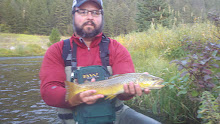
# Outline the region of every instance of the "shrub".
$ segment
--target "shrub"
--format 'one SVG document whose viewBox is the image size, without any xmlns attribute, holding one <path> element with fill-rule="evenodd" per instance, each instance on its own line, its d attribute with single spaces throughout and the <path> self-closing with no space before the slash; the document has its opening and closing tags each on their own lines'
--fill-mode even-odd
<svg viewBox="0 0 220 124">
<path fill-rule="evenodd" d="M 187 41 L 187 45 L 188 44 L 186 49 L 188 49 L 190 53 L 188 56 L 182 59 L 178 60 L 174 60 L 170 63 L 176 63 L 178 66 L 178 70 L 180 71 L 184 70 L 184 72 L 182 72 L 181 77 L 184 77 L 187 73 L 190 79 L 186 81 L 190 83 L 189 89 L 185 89 L 190 92 L 192 93 L 189 93 L 193 96 L 200 96 L 203 91 L 207 90 L 211 91 L 210 90 L 217 85 L 213 79 L 215 79 L 215 74 L 214 76 L 215 71 L 212 71 L 216 68 L 219 68 L 218 62 L 220 59 L 219 54 L 220 56 L 220 45 L 218 44 L 213 43 L 209 42 L 205 43 L 197 42 L 194 43 L 190 41 Z"/>
<path fill-rule="evenodd" d="M 6 57 L 12 55 L 13 53 L 11 50 L 3 48 L 0 48 L 0 56 L 4 57 L 2 56 Z"/>
<path fill-rule="evenodd" d="M 204 89 L 197 91 L 195 84 L 192 80 L 189 73 L 184 76 L 182 75 L 182 71 L 187 70 L 183 69 L 178 71 L 179 66 L 171 65 L 169 64 L 170 60 L 179 59 L 179 61 L 183 61 L 186 56 L 191 54 L 191 48 L 195 47 L 194 51 L 195 50 L 198 57 L 200 56 L 195 46 L 204 46 L 201 48 L 208 48 L 205 46 L 209 43 L 212 46 L 217 40 L 217 38 L 213 36 L 213 30 L 217 30 L 214 26 L 209 23 L 203 23 L 205 24 L 183 25 L 169 29 L 158 26 L 156 30 L 152 28 L 146 32 L 135 33 L 135 32 L 128 35 L 116 37 L 116 39 L 124 45 L 130 52 L 135 66 L 136 72 L 144 72 L 146 71 L 156 76 L 160 77 L 164 79 L 168 85 L 160 90 L 152 91 L 150 94 L 135 98 L 125 103 L 133 107 L 138 108 L 146 112 L 147 111 L 151 113 L 150 116 L 154 113 L 155 114 L 170 121 L 170 123 L 188 123 L 199 124 L 201 120 L 197 118 L 197 111 L 199 107 L 200 97 Z M 220 77 L 217 77 L 220 68 L 211 67 L 212 74 L 209 75 L 212 77 L 211 83 L 218 85 Z M 215 59 L 210 60 L 210 65 L 219 63 L 218 59 L 219 53 L 212 51 L 213 55 L 217 54 L 216 55 Z M 211 93 L 215 96 L 220 93 L 216 91 Z M 216 87 L 209 89 L 213 91 Z M 210 42 L 206 42 L 209 38 Z M 214 46 L 218 46 L 216 42 Z M 190 61 L 191 59 L 187 60 Z"/>
<path fill-rule="evenodd" d="M 2 32 L 6 33 L 10 32 L 10 27 L 9 26 L 4 24 L 0 24 L 0 32 Z"/>
<path fill-rule="evenodd" d="M 202 119 L 203 121 L 203 123 L 212 124 L 216 124 L 220 122 L 220 95 L 216 98 L 209 92 L 208 91 L 204 91 L 202 94 L 201 100 L 198 112 L 198 116 L 197 117 Z"/>
<path fill-rule="evenodd" d="M 58 29 L 57 28 L 53 28 L 49 38 L 50 42 L 49 44 L 48 42 L 48 46 L 49 46 L 59 41 L 60 41 L 61 37 Z"/>
<path fill-rule="evenodd" d="M 162 54 L 163 55 L 167 58 L 170 59 L 175 59 L 183 57 L 187 55 L 188 53 L 188 52 L 185 48 L 184 50 L 185 46 L 184 41 L 179 41 L 181 42 L 174 45 L 172 45 L 168 47 L 167 48 Z"/>
<path fill-rule="evenodd" d="M 198 41 L 199 42 L 186 41 L 186 48 L 189 52 L 188 56 L 181 59 L 172 61 L 169 63 L 175 63 L 178 67 L 179 73 L 178 75 L 171 78 L 169 82 L 167 82 L 170 89 L 177 89 L 178 93 L 177 92 L 177 96 L 187 96 L 191 100 L 192 104 L 196 105 L 195 109 L 199 109 L 199 103 L 201 100 L 201 104 L 206 104 L 208 97 L 204 102 L 204 93 L 208 94 L 207 93 L 203 91 L 209 91 L 213 93 L 212 95 L 218 96 L 220 91 L 214 92 L 215 88 L 219 89 L 220 84 L 219 83 L 219 64 L 220 56 L 219 58 L 220 52 L 220 45 L 216 43 L 213 43 L 208 41 L 205 43 Z M 207 106 L 202 105 L 202 108 L 200 105 L 200 109 L 198 112 L 198 116 L 199 118 L 208 119 L 212 121 L 216 119 L 212 117 L 211 116 L 210 110 L 211 111 L 216 108 L 207 108 Z M 193 110 L 193 115 L 197 115 L 197 111 Z M 215 116 L 214 112 L 213 115 L 212 116 Z M 201 98 L 202 95 L 202 100 Z"/>
<path fill-rule="evenodd" d="M 25 48 L 28 54 L 31 55 L 42 55 L 45 51 L 42 47 L 36 44 L 28 44 Z"/>
<path fill-rule="evenodd" d="M 18 45 L 15 47 L 15 52 L 13 53 L 15 53 L 19 56 L 25 56 L 26 50 L 25 52 L 24 45 L 20 45 L 22 44 Z"/>
</svg>

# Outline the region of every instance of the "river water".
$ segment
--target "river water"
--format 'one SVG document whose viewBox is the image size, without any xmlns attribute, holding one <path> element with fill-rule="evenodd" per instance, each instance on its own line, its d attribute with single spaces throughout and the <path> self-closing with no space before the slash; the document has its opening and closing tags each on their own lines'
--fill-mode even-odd
<svg viewBox="0 0 220 124">
<path fill-rule="evenodd" d="M 36 57 L 0 57 L 0 114 L 0 124 L 60 124 L 61 122 L 57 116 L 56 108 L 46 105 L 42 99 L 40 95 L 40 87 L 39 72 L 43 57 L 41 55 Z M 160 120 L 160 116 L 159 118 L 156 120 Z M 147 115 L 152 115 L 151 113 Z"/>
<path fill-rule="evenodd" d="M 31 124 L 29 123 L 37 124 L 41 123 L 42 124 L 56 124 L 61 123 L 57 116 L 56 112 L 56 108 L 48 106 L 44 102 L 41 98 L 40 93 L 40 83 L 38 73 L 39 75 L 40 66 L 42 61 L 42 57 L 0 57 L 0 114 L 0 124 Z"/>
</svg>

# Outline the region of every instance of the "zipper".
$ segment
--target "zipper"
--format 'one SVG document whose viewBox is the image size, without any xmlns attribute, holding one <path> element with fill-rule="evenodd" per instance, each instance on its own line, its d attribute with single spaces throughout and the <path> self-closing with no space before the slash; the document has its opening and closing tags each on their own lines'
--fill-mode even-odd
<svg viewBox="0 0 220 124">
<path fill-rule="evenodd" d="M 84 41 L 82 37 L 79 38 L 80 42 L 84 43 L 84 46 L 85 44 L 88 50 L 89 51 L 90 51 L 90 47 L 87 46 Z"/>
<path fill-rule="evenodd" d="M 88 66 L 92 64 L 91 58 L 92 60 L 91 56 L 90 47 L 87 46 L 82 37 L 79 38 L 80 42 L 84 43 L 88 50 L 88 63 L 87 64 Z"/>
</svg>

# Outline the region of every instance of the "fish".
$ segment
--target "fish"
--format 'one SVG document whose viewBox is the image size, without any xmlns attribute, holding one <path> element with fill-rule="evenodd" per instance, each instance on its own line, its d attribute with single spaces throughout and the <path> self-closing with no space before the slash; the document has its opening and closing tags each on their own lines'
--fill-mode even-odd
<svg viewBox="0 0 220 124">
<path fill-rule="evenodd" d="M 82 84 L 75 83 L 67 81 L 65 81 L 66 93 L 65 100 L 69 100 L 70 99 L 77 94 L 84 91 L 91 90 L 96 90 L 96 93 L 93 94 L 102 94 L 106 96 L 105 100 L 106 99 L 111 99 L 115 98 L 118 94 L 124 93 L 124 90 L 123 85 L 132 82 L 135 84 L 139 84 L 142 90 L 147 88 L 150 89 L 160 89 L 165 86 L 161 84 L 164 80 L 163 79 L 149 74 L 143 73 L 128 73 L 124 74 L 114 75 L 110 77 L 109 78 L 109 79 L 93 82 L 86 82 Z"/>
</svg>

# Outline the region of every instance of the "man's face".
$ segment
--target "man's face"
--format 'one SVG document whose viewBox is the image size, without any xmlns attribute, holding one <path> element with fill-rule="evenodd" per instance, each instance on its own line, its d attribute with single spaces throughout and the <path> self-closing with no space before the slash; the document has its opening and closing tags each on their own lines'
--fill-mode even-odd
<svg viewBox="0 0 220 124">
<path fill-rule="evenodd" d="M 103 14 L 101 14 L 97 16 L 92 15 L 92 14 L 93 13 L 89 12 L 88 15 L 83 15 L 78 12 L 75 12 L 75 18 L 74 22 L 75 30 L 76 34 L 84 38 L 90 38 L 94 37 L 102 31 L 103 24 L 102 15 Z M 100 9 L 96 3 L 92 2 L 86 2 L 78 8 L 75 9 L 77 10 L 81 9 L 82 10 L 86 10 L 90 11 L 97 10 L 97 11 L 100 10 Z"/>
</svg>

